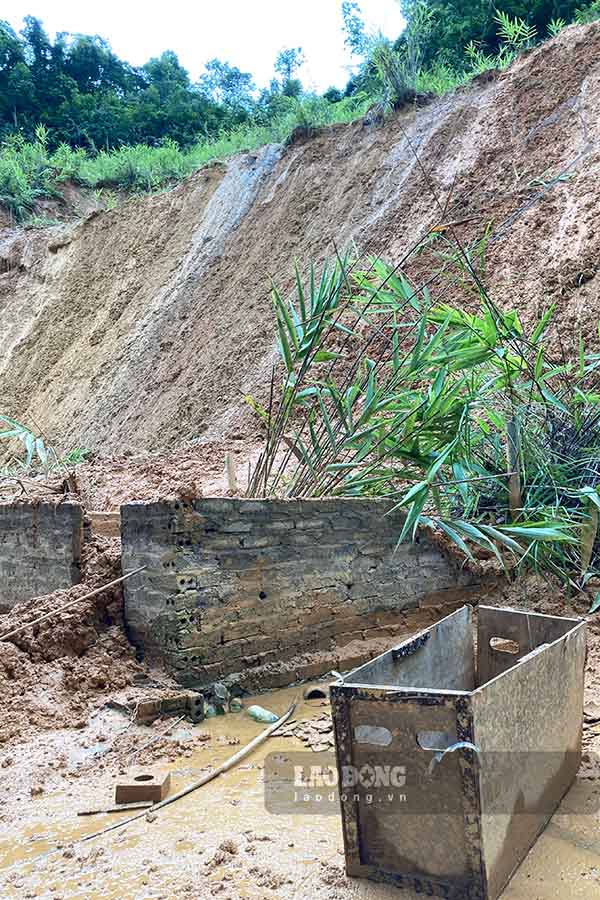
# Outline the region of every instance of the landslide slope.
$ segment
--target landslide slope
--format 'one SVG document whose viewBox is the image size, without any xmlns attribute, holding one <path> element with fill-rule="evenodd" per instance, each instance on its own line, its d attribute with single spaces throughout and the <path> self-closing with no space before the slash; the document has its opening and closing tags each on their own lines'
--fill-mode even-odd
<svg viewBox="0 0 600 900">
<path fill-rule="evenodd" d="M 263 398 L 275 357 L 268 276 L 289 287 L 293 261 L 322 260 L 353 241 L 361 252 L 371 250 L 395 261 L 414 240 L 441 220 L 432 185 L 454 220 L 475 217 L 463 234 L 471 236 L 491 221 L 494 235 L 488 250 L 488 283 L 499 305 L 518 307 L 525 321 L 555 301 L 559 330 L 568 349 L 580 333 L 593 335 L 600 312 L 600 236 L 598 198 L 600 167 L 600 24 L 564 30 L 559 37 L 521 57 L 507 72 L 484 75 L 465 89 L 421 107 L 401 110 L 380 127 L 362 122 L 329 128 L 309 139 L 264 148 L 203 169 L 169 192 L 131 199 L 119 207 L 57 228 L 0 233 L 0 393 L 2 410 L 38 427 L 57 445 L 78 445 L 106 451 L 166 449 L 196 435 L 215 441 L 252 433 L 254 425 L 242 399 L 247 392 Z"/>
</svg>

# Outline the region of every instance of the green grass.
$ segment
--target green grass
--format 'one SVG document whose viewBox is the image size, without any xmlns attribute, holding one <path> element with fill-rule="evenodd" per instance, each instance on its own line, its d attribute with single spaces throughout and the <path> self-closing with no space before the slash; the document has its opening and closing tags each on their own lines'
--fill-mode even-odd
<svg viewBox="0 0 600 900">
<path fill-rule="evenodd" d="M 97 191 L 100 198 L 104 189 L 110 188 L 135 192 L 156 191 L 176 183 L 208 163 L 271 143 L 285 141 L 298 126 L 309 128 L 351 121 L 364 114 L 371 102 L 365 94 L 333 104 L 321 98 L 290 99 L 287 111 L 269 124 L 247 124 L 222 134 L 214 140 L 201 140 L 184 152 L 174 141 L 168 140 L 156 148 L 145 145 L 127 146 L 93 155 L 80 148 L 74 149 L 64 143 L 51 153 L 48 148 L 48 135 L 43 127 L 38 128 L 35 142 L 27 142 L 18 136 L 8 139 L 0 149 L 0 204 L 6 208 L 16 222 L 35 222 L 33 215 L 37 201 L 43 198 L 60 197 L 60 184 L 72 182 Z"/>
</svg>

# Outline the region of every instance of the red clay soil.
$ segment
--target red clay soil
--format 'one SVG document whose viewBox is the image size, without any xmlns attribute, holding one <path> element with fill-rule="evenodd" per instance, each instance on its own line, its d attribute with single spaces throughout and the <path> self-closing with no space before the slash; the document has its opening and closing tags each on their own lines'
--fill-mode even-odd
<svg viewBox="0 0 600 900">
<path fill-rule="evenodd" d="M 260 435 L 257 431 L 254 442 L 242 439 L 206 443 L 193 447 L 158 453 L 147 453 L 134 456 L 121 454 L 108 457 L 100 456 L 76 468 L 75 475 L 79 494 L 86 508 L 96 511 L 118 511 L 121 505 L 134 501 L 154 502 L 171 497 L 195 498 L 206 496 L 226 496 L 244 491 L 248 481 L 248 464 L 256 455 Z M 226 454 L 230 455 L 236 474 L 237 491 L 232 492 L 226 472 Z"/>
</svg>

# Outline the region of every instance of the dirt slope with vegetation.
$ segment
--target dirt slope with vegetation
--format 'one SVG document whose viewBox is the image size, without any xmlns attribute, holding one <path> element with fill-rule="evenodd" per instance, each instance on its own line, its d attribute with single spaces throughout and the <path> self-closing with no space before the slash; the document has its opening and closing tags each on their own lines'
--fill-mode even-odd
<svg viewBox="0 0 600 900">
<path fill-rule="evenodd" d="M 37 427 L 61 450 L 84 446 L 105 453 L 166 449 L 195 438 L 219 443 L 252 436 L 258 429 L 243 395 L 266 396 L 275 354 L 269 287 L 270 275 L 284 289 L 291 284 L 293 261 L 319 261 L 354 243 L 360 253 L 375 252 L 395 262 L 415 240 L 442 222 L 469 220 L 456 231 L 470 241 L 492 224 L 487 256 L 488 285 L 499 306 L 517 308 L 525 322 L 555 301 L 559 333 L 568 353 L 579 335 L 594 336 L 600 312 L 598 266 L 600 243 L 596 205 L 600 152 L 600 24 L 565 29 L 559 37 L 521 56 L 506 72 L 483 75 L 467 88 L 424 105 L 400 110 L 382 124 L 368 120 L 338 126 L 204 168 L 170 191 L 130 199 L 115 208 L 51 228 L 0 232 L 0 393 L 6 412 Z"/>
</svg>

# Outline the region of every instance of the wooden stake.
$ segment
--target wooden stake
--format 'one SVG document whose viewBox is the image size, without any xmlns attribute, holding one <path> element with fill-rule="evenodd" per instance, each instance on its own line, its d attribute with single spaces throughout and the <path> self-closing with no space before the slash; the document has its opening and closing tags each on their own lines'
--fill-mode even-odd
<svg viewBox="0 0 600 900">
<path fill-rule="evenodd" d="M 227 452 L 225 456 L 226 466 L 226 472 L 229 490 L 234 493 L 238 493 L 238 488 L 235 464 L 233 456 L 231 453 Z"/>
</svg>

